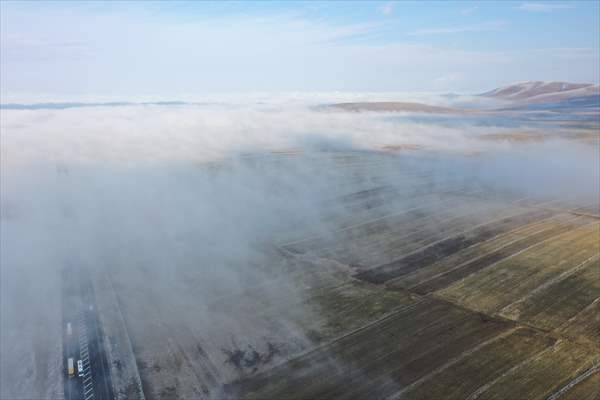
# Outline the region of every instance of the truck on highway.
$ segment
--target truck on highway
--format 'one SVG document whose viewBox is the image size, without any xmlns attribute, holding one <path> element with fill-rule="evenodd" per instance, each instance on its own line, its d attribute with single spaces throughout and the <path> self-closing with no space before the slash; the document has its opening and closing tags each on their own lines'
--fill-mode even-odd
<svg viewBox="0 0 600 400">
<path fill-rule="evenodd" d="M 74 361 L 73 358 L 68 358 L 68 374 L 69 378 L 73 377 L 75 373 L 74 365 Z"/>
<path fill-rule="evenodd" d="M 83 363 L 82 360 L 78 360 L 77 362 L 78 370 L 78 375 L 79 377 L 83 377 L 84 375 Z"/>
</svg>

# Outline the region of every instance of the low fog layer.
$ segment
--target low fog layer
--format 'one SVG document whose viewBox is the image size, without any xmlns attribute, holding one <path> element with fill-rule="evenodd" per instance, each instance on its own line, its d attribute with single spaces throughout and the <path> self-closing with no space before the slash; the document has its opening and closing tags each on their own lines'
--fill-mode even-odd
<svg viewBox="0 0 600 400">
<path fill-rule="evenodd" d="M 362 187 L 390 185 L 407 194 L 412 189 L 395 180 L 395 173 L 406 165 L 420 165 L 433 175 L 433 182 L 451 181 L 526 196 L 541 196 L 584 204 L 598 201 L 599 164 L 597 147 L 564 140 L 525 145 L 478 140 L 478 135 L 507 132 L 506 128 L 482 128 L 467 125 L 446 127 L 409 122 L 374 113 L 357 114 L 319 111 L 303 106 L 149 106 L 111 107 L 90 109 L 1 111 L 1 281 L 1 398 L 57 397 L 62 394 L 62 373 L 60 291 L 60 271 L 67 265 L 99 272 L 108 268 L 125 276 L 141 268 L 152 271 L 152 282 L 139 281 L 138 285 L 173 287 L 178 281 L 174 276 L 201 269 L 204 278 L 198 285 L 198 303 L 271 279 L 263 264 L 274 245 L 302 234 L 331 231 L 330 214 L 351 212 L 342 205 L 332 210 L 331 199 L 351 193 L 357 180 Z M 350 152 L 380 154 L 389 147 L 413 149 L 386 155 L 378 180 L 333 161 L 335 155 Z M 299 295 L 290 288 L 265 290 L 264 302 L 273 303 Z M 178 306 L 165 289 L 165 301 L 176 311 Z M 198 312 L 198 317 L 209 324 L 211 315 Z M 231 327 L 235 317 L 221 324 Z M 306 338 L 297 337 L 298 348 Z M 290 321 L 289 332 L 296 331 Z"/>
<path fill-rule="evenodd" d="M 259 107 L 243 106 L 231 107 L 217 105 L 213 106 L 187 106 L 171 107 L 145 106 L 23 111 L 2 110 L 3 152 L 3 164 L 46 162 L 83 163 L 96 162 L 100 163 L 113 162 L 132 164 L 171 161 L 212 161 L 241 152 L 287 150 L 308 146 L 343 147 L 361 149 L 379 149 L 384 145 L 415 144 L 433 149 L 456 150 L 472 150 L 483 144 L 470 140 L 468 130 L 431 128 L 420 124 L 408 125 L 380 115 L 316 112 L 306 107 Z"/>
</svg>

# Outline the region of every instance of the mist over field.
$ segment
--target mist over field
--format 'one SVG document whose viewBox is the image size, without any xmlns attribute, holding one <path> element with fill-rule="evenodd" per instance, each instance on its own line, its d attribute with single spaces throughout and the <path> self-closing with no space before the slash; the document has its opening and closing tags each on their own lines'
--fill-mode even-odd
<svg viewBox="0 0 600 400">
<path fill-rule="evenodd" d="M 389 400 L 480 399 L 595 400 L 600 377 L 600 3 L 587 1 L 507 1 L 197 2 L 181 1 L 125 2 L 34 2 L 0 0 L 0 399 L 146 400 L 384 399 Z"/>
<path fill-rule="evenodd" d="M 293 241 L 301 231 L 329 235 L 336 229 L 333 216 L 352 212 L 344 203 L 332 204 L 331 200 L 352 192 L 352 186 L 394 186 L 404 197 L 418 189 L 394 176 L 415 168 L 427 171 L 433 186 L 455 181 L 458 187 L 484 189 L 494 192 L 586 203 L 598 201 L 598 155 L 594 146 L 563 140 L 531 144 L 485 141 L 479 136 L 510 131 L 502 127 L 475 127 L 468 122 L 446 127 L 394 118 L 378 113 L 347 114 L 319 110 L 310 105 L 267 108 L 259 105 L 219 106 L 133 106 L 44 110 L 2 110 L 2 234 L 1 238 L 2 300 L 2 397 L 61 396 L 60 320 L 60 272 L 68 266 L 100 273 L 109 269 L 122 279 L 130 279 L 136 287 L 151 284 L 160 301 L 185 318 L 186 313 L 168 293 L 181 289 L 180 276 L 202 276 L 192 284 L 196 295 L 195 317 L 217 329 L 223 317 L 221 336 L 240 328 L 251 345 L 253 333 L 240 325 L 246 314 L 222 316 L 202 307 L 220 297 L 245 291 L 275 276 L 262 266 L 277 243 Z M 260 302 L 264 306 L 290 302 L 294 296 L 305 302 L 285 267 L 275 274 L 289 283 L 262 291 Z M 379 155 L 385 162 L 371 172 L 358 171 L 335 163 L 335 156 L 349 153 Z M 288 346 L 306 349 L 310 342 L 294 320 L 288 320 L 285 306 L 275 315 L 295 339 Z M 302 312 L 311 320 L 316 310 L 307 306 Z M 150 275 L 140 280 L 139 268 Z M 385 150 L 407 147 L 399 153 Z"/>
</svg>

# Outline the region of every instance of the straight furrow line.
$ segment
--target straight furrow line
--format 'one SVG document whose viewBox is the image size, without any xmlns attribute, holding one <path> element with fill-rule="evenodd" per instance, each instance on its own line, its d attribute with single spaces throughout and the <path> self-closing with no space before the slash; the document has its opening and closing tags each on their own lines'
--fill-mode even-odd
<svg viewBox="0 0 600 400">
<path fill-rule="evenodd" d="M 430 277 L 426 280 L 422 282 L 419 282 L 409 287 L 410 290 L 422 284 L 440 277 L 453 272 L 471 263 L 482 259 L 487 256 L 491 254 L 502 250 L 520 241 L 529 239 L 535 235 L 543 232 L 552 229 L 551 227 L 544 227 L 529 234 L 524 236 L 519 237 L 503 245 L 477 257 L 468 260 L 446 271 L 441 272 Z M 557 216 L 553 216 L 548 218 L 541 221 L 536 222 L 536 224 L 540 222 L 545 222 L 552 219 Z M 499 236 L 494 237 L 489 239 L 490 241 L 495 239 Z M 478 245 L 486 242 L 484 242 L 473 244 Z M 510 235 L 510 232 L 506 233 Z M 576 216 L 573 220 L 577 218 Z"/>
<path fill-rule="evenodd" d="M 464 400 L 475 400 L 478 398 L 486 391 L 503 378 L 514 372 L 527 363 L 530 359 L 539 357 L 543 355 L 543 354 L 552 350 L 554 346 L 550 346 L 537 353 L 533 354 L 514 366 L 509 369 L 490 381 L 486 383 L 475 391 Z"/>
<path fill-rule="evenodd" d="M 514 217 L 523 213 L 518 213 L 500 217 L 471 227 L 459 232 L 455 232 L 450 235 L 421 247 L 404 255 L 403 257 L 395 261 L 370 268 L 358 274 L 367 277 L 372 272 L 376 272 L 376 270 L 384 268 L 389 265 L 403 261 L 410 257 L 413 257 L 420 253 L 436 246 L 449 240 L 463 236 L 467 233 L 482 227 L 504 219 Z M 384 283 L 392 279 L 387 279 L 382 282 L 371 282 L 373 283 Z M 465 247 L 463 248 L 468 248 L 472 246 L 472 244 Z M 406 275 L 406 273 L 402 274 L 398 276 Z M 372 280 L 363 279 L 370 282 Z M 361 279 L 363 278 L 357 277 Z"/>
<path fill-rule="evenodd" d="M 592 367 L 585 372 L 574 379 L 566 385 L 556 392 L 549 396 L 546 400 L 555 400 L 561 397 L 565 393 L 571 389 L 571 388 L 600 370 L 600 363 L 597 363 Z"/>
<path fill-rule="evenodd" d="M 550 238 L 545 239 L 540 242 L 533 244 L 521 250 L 490 265 L 485 268 L 488 269 L 500 263 L 513 258 L 523 253 L 539 246 L 541 246 L 551 240 L 554 240 L 570 233 L 574 230 L 568 230 L 557 235 L 549 237 Z M 454 282 L 455 283 L 461 282 L 480 271 L 475 271 Z M 586 224 L 585 227 L 589 226 L 594 224 Z"/>
<path fill-rule="evenodd" d="M 420 385 L 432 377 L 451 367 L 453 365 L 486 346 L 491 344 L 512 334 L 519 328 L 513 327 L 489 339 L 484 341 L 454 357 L 442 365 L 412 383 L 386 398 L 386 400 L 397 400 L 401 399 L 402 395 L 408 391 Z"/>
<path fill-rule="evenodd" d="M 315 347 L 300 353 L 288 360 L 283 360 L 280 362 L 273 365 L 269 370 L 273 370 L 279 366 L 286 364 L 294 360 L 298 360 L 306 357 L 310 357 L 313 353 L 316 353 L 328 347 L 336 345 L 339 342 L 370 328 L 383 324 L 401 312 L 409 310 L 414 308 L 424 301 L 420 298 L 411 304 L 399 306 L 386 314 L 377 319 L 334 338 L 328 342 L 322 343 Z"/>
<path fill-rule="evenodd" d="M 343 232 L 351 229 L 356 228 L 375 222 L 402 215 L 409 213 L 409 212 L 425 208 L 432 205 L 427 205 L 425 206 L 421 205 L 419 206 L 413 207 L 379 217 L 366 221 L 365 221 L 332 231 L 331 234 L 335 234 Z M 312 240 L 316 240 L 322 237 L 320 236 L 314 236 L 312 237 L 306 238 L 285 243 L 278 245 L 283 247 L 287 246 L 294 245 Z M 454 199 L 448 199 L 437 203 L 434 203 L 437 207 Z"/>
<path fill-rule="evenodd" d="M 549 280 L 532 290 L 524 296 L 502 308 L 498 313 L 501 314 L 512 306 L 522 303 L 541 291 L 556 283 L 561 281 L 588 266 L 588 264 L 594 262 L 600 258 L 600 253 L 597 253 L 587 259 L 573 268 L 568 270 Z"/>
<path fill-rule="evenodd" d="M 596 304 L 600 302 L 600 297 L 599 297 L 594 300 L 587 306 L 581 310 L 576 314 L 572 317 L 566 321 L 555 330 L 559 332 L 565 328 L 578 318 L 579 316 L 595 306 Z"/>
</svg>

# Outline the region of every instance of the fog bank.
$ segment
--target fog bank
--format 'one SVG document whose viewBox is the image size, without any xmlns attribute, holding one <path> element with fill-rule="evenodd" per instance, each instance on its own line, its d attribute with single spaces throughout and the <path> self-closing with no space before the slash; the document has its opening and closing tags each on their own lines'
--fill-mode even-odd
<svg viewBox="0 0 600 400">
<path fill-rule="evenodd" d="M 305 106 L 278 107 L 213 105 L 164 107 L 156 106 L 111 107 L 91 109 L 1 111 L 1 213 L 0 217 L 2 398 L 60 397 L 62 393 L 61 321 L 59 272 L 68 265 L 100 272 L 108 270 L 122 278 L 134 297 L 139 286 L 140 303 L 146 295 L 165 309 L 206 325 L 214 338 L 238 331 L 243 333 L 247 341 L 236 345 L 260 347 L 260 340 L 272 325 L 258 324 L 254 331 L 243 328 L 253 313 L 243 312 L 217 316 L 205 306 L 222 297 L 277 278 L 281 284 L 264 290 L 262 306 L 302 302 L 302 294 L 293 279 L 295 264 L 278 256 L 275 244 L 306 235 L 336 230 L 335 216 L 352 214 L 354 210 L 336 199 L 360 190 L 392 186 L 402 198 L 417 189 L 401 180 L 403 175 L 421 173 L 432 191 L 451 185 L 520 197 L 537 196 L 579 204 L 598 203 L 598 147 L 562 140 L 524 144 L 478 140 L 478 135 L 508 132 L 508 128 L 473 127 L 467 124 L 447 127 L 410 122 L 375 113 L 353 114 L 315 111 Z M 312 318 L 313 309 L 306 308 L 304 318 L 288 318 L 283 308 L 273 324 L 283 325 L 293 340 L 286 351 L 290 354 L 306 348 L 308 341 L 295 324 Z M 359 154 L 364 159 L 359 166 L 346 161 L 346 157 Z M 193 295 L 194 304 L 181 300 Z"/>
</svg>

